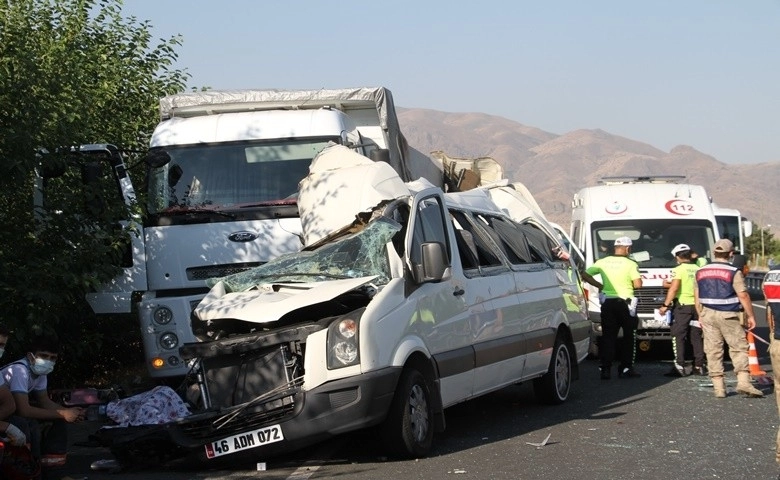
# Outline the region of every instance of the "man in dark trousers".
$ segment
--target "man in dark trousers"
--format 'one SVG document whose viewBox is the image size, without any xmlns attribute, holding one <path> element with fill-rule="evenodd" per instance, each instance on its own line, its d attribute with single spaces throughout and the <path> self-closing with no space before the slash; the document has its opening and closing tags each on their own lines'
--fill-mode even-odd
<svg viewBox="0 0 780 480">
<path fill-rule="evenodd" d="M 685 368 L 685 350 L 686 340 L 690 340 L 694 354 L 694 362 L 690 374 L 704 375 L 704 363 L 703 338 L 701 329 L 691 324 L 695 321 L 698 325 L 698 318 L 694 304 L 695 300 L 694 294 L 696 281 L 695 275 L 699 268 L 692 260 L 692 249 L 686 244 L 679 244 L 673 248 L 671 252 L 678 264 L 673 271 L 673 278 L 668 284 L 668 289 L 666 297 L 659 310 L 662 315 L 673 310 L 673 322 L 669 328 L 673 337 L 672 344 L 676 362 L 666 376 L 685 376 L 689 373 Z M 667 286 L 666 280 L 663 286 Z"/>
<path fill-rule="evenodd" d="M 707 359 L 709 374 L 713 382 L 714 394 L 716 398 L 726 398 L 723 363 L 724 351 L 724 341 L 728 344 L 730 357 L 737 377 L 737 392 L 750 397 L 762 397 L 763 393 L 752 385 L 750 380 L 748 350 L 749 346 L 743 326 L 740 321 L 739 312 L 744 309 L 746 327 L 751 330 L 756 326 L 751 300 L 747 290 L 742 272 L 728 262 L 733 253 L 733 243 L 727 239 L 722 239 L 715 242 L 713 262 L 700 268 L 696 274 L 695 302 L 704 334 L 704 348 Z"/>
<path fill-rule="evenodd" d="M 643 286 L 637 263 L 628 257 L 632 243 L 630 237 L 618 237 L 614 243 L 614 254 L 598 260 L 581 274 L 584 280 L 599 289 L 600 297 L 604 299 L 601 305 L 601 318 L 602 334 L 600 351 L 601 367 L 601 380 L 611 379 L 611 369 L 618 343 L 618 336 L 621 329 L 624 334 L 620 343 L 620 362 L 618 373 L 619 378 L 629 378 L 641 376 L 634 370 L 635 338 L 637 323 L 636 312 L 629 311 L 629 305 L 634 297 L 634 290 Z M 597 281 L 593 276 L 601 274 L 601 282 Z"/>
</svg>

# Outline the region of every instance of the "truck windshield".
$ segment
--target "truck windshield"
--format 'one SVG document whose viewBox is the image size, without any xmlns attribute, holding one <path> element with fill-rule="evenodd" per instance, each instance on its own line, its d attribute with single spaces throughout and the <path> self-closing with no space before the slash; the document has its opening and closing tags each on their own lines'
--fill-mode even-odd
<svg viewBox="0 0 780 480">
<path fill-rule="evenodd" d="M 671 253 L 672 248 L 679 244 L 687 244 L 702 257 L 709 257 L 714 240 L 714 233 L 711 223 L 705 220 L 623 220 L 607 222 L 594 222 L 592 244 L 594 260 L 610 255 L 614 252 L 614 240 L 619 237 L 628 236 L 633 242 L 631 251 L 634 255 L 646 251 L 650 259 L 638 261 L 640 268 L 672 268 L 676 266 L 675 258 Z"/>
<path fill-rule="evenodd" d="M 332 279 L 377 276 L 373 283 L 384 284 L 389 281 L 390 273 L 387 245 L 401 228 L 400 224 L 388 218 L 380 218 L 368 224 L 362 231 L 324 245 L 313 251 L 304 251 L 278 257 L 261 266 L 221 278 L 215 278 L 207 280 L 208 287 L 212 287 L 221 280 L 225 286 L 226 292 L 239 292 L 248 290 L 260 284 L 276 283 L 319 282 Z"/>
<path fill-rule="evenodd" d="M 167 165 L 150 171 L 148 188 L 149 198 L 149 213 L 154 214 L 176 209 L 201 207 L 224 208 L 269 204 L 296 197 L 299 181 L 306 176 L 312 159 L 331 141 L 340 142 L 339 138 L 309 138 L 254 142 L 244 142 L 164 147 L 172 159 Z"/>
</svg>

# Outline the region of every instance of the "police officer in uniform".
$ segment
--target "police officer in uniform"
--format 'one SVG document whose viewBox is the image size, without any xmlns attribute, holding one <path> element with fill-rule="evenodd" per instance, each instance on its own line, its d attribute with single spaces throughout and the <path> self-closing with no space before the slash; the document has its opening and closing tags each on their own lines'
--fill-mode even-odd
<svg viewBox="0 0 780 480">
<path fill-rule="evenodd" d="M 774 264 L 766 275 L 762 284 L 762 288 L 765 298 L 767 307 L 766 314 L 767 321 L 771 334 L 771 341 L 769 349 L 769 353 L 773 372 L 775 372 L 774 379 L 774 390 L 778 411 L 780 414 L 780 375 L 776 375 L 780 370 L 780 267 Z M 780 465 L 780 428 L 778 428 L 776 439 L 776 462 Z"/>
<path fill-rule="evenodd" d="M 724 349 L 724 341 L 728 344 L 730 357 L 737 376 L 737 392 L 752 397 L 762 397 L 763 393 L 752 385 L 750 380 L 748 352 L 749 346 L 738 313 L 743 307 L 748 329 L 753 329 L 756 325 L 752 304 L 746 288 L 743 274 L 739 269 L 729 264 L 729 260 L 733 253 L 733 243 L 727 239 L 722 239 L 715 242 L 713 262 L 700 268 L 696 274 L 696 282 L 695 299 L 700 321 L 704 330 L 704 348 L 716 398 L 726 398 L 723 363 Z"/>
<path fill-rule="evenodd" d="M 685 350 L 686 340 L 690 338 L 694 353 L 694 364 L 690 373 L 703 375 L 704 355 L 701 329 L 691 325 L 693 321 L 699 321 L 694 304 L 694 293 L 695 275 L 699 267 L 692 260 L 692 249 L 686 244 L 679 244 L 674 247 L 671 252 L 678 264 L 673 271 L 673 278 L 669 283 L 666 298 L 659 310 L 662 315 L 671 309 L 673 313 L 673 322 L 670 326 L 670 332 L 673 338 L 672 343 L 675 359 L 675 364 L 665 376 L 685 376 L 689 373 L 685 368 Z M 665 281 L 663 286 L 667 286 Z"/>
<path fill-rule="evenodd" d="M 616 239 L 614 243 L 614 254 L 598 260 L 584 271 L 582 276 L 585 281 L 597 287 L 604 299 L 601 305 L 601 317 L 602 335 L 600 349 L 601 369 L 601 380 L 608 380 L 611 376 L 611 369 L 618 344 L 618 334 L 622 328 L 623 336 L 619 344 L 620 350 L 620 363 L 617 375 L 622 378 L 640 377 L 634 368 L 635 340 L 637 317 L 629 311 L 629 304 L 634 295 L 634 290 L 643 286 L 637 263 L 628 257 L 632 243 L 631 238 L 623 236 Z M 601 274 L 602 282 L 595 280 L 592 275 Z"/>
</svg>

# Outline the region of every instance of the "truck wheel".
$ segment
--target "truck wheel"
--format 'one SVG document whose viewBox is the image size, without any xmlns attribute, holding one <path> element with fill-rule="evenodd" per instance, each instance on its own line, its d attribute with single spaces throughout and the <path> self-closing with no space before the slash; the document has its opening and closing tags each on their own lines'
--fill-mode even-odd
<svg viewBox="0 0 780 480">
<path fill-rule="evenodd" d="M 554 345 L 549 368 L 547 373 L 541 377 L 534 379 L 533 384 L 535 395 L 541 402 L 549 404 L 560 404 L 567 400 L 570 391 L 572 380 L 572 365 L 568 345 L 558 336 Z"/>
<path fill-rule="evenodd" d="M 433 413 L 430 390 L 424 377 L 418 370 L 410 369 L 404 371 L 400 379 L 386 419 L 381 428 L 381 434 L 385 445 L 390 453 L 396 456 L 404 458 L 417 458 L 426 456 L 431 449 L 433 437 Z"/>
</svg>

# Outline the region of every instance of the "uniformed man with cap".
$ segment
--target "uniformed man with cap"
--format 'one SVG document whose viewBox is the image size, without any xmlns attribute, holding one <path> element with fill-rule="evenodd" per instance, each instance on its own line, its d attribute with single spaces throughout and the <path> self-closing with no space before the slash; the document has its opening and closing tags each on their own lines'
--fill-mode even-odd
<svg viewBox="0 0 780 480">
<path fill-rule="evenodd" d="M 619 344 L 620 354 L 619 377 L 628 378 L 641 376 L 634 370 L 635 344 L 635 336 L 637 325 L 637 317 L 629 311 L 629 304 L 634 297 L 634 290 L 643 286 L 637 263 L 628 257 L 632 243 L 629 237 L 624 236 L 616 239 L 614 243 L 614 254 L 598 260 L 584 271 L 582 276 L 585 281 L 597 287 L 604 299 L 601 305 L 601 317 L 602 337 L 599 351 L 601 362 L 601 379 L 605 380 L 611 378 L 611 369 L 618 345 L 618 336 L 622 328 L 623 336 Z M 592 277 L 601 274 L 601 283 Z"/>
<path fill-rule="evenodd" d="M 694 353 L 694 364 L 690 372 L 704 375 L 704 358 L 702 334 L 701 329 L 694 326 L 693 321 L 698 325 L 698 318 L 694 304 L 695 300 L 694 293 L 696 280 L 695 275 L 699 268 L 692 260 L 692 249 L 686 244 L 678 244 L 670 251 L 678 264 L 672 271 L 672 279 L 669 283 L 665 300 L 659 309 L 660 313 L 665 315 L 667 311 L 673 311 L 673 322 L 670 326 L 670 332 L 673 338 L 672 343 L 675 359 L 674 365 L 667 376 L 684 376 L 689 373 L 685 368 L 685 352 L 686 340 L 690 340 Z"/>
<path fill-rule="evenodd" d="M 748 329 L 755 329 L 756 323 L 750 297 L 746 287 L 743 274 L 739 269 L 729 264 L 729 260 L 733 253 L 733 243 L 727 239 L 722 239 L 715 242 L 713 262 L 700 268 L 696 274 L 696 282 L 695 299 L 700 321 L 704 330 L 704 348 L 707 359 L 709 374 L 713 382 L 714 393 L 717 398 L 726 398 L 723 363 L 724 349 L 724 341 L 728 344 L 730 357 L 737 377 L 737 392 L 752 397 L 760 397 L 764 394 L 752 385 L 750 380 L 748 351 L 749 346 L 738 314 L 743 308 Z"/>
</svg>

